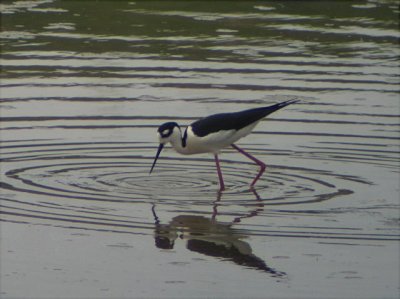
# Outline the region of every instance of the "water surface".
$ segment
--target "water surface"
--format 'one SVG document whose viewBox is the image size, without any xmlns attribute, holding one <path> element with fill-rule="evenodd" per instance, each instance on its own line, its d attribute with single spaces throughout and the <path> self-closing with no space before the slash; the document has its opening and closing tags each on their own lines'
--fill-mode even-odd
<svg viewBox="0 0 400 299">
<path fill-rule="evenodd" d="M 1 5 L 2 15 L 1 135 L 1 297 L 42 298 L 60 296 L 75 298 L 189 297 L 330 298 L 397 298 L 399 294 L 399 89 L 398 6 L 396 1 L 342 1 L 226 2 L 60 1 L 4 1 Z M 231 148 L 223 151 L 221 160 L 227 191 L 218 192 L 218 181 L 212 155 L 181 156 L 170 149 L 164 150 L 152 175 L 148 174 L 157 147 L 156 128 L 165 121 L 177 121 L 183 126 L 205 115 L 269 105 L 294 98 L 301 102 L 287 107 L 259 123 L 253 134 L 237 143 L 267 164 L 267 171 L 254 190 L 249 190 L 249 184 L 258 171 L 255 165 Z"/>
</svg>

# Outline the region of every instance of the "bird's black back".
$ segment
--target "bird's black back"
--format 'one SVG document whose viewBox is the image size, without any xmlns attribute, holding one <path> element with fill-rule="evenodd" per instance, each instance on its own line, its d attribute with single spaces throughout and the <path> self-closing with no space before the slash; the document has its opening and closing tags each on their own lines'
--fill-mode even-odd
<svg viewBox="0 0 400 299">
<path fill-rule="evenodd" d="M 266 107 L 255 108 L 233 113 L 224 113 L 212 115 L 201 119 L 191 124 L 192 129 L 195 134 L 200 137 L 203 137 L 211 133 L 223 130 L 239 130 L 251 124 L 260 120 L 270 114 L 284 107 L 293 103 L 297 102 L 299 100 L 291 100 L 280 103 Z"/>
</svg>

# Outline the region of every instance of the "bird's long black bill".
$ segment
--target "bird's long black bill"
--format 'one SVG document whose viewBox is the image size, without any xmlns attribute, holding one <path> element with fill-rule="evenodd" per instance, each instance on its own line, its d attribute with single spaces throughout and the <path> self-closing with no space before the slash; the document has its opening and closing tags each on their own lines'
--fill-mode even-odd
<svg viewBox="0 0 400 299">
<path fill-rule="evenodd" d="M 164 146 L 164 144 L 160 143 L 160 144 L 157 151 L 155 158 L 150 171 L 149 174 L 151 174 L 159 156 Z"/>
</svg>

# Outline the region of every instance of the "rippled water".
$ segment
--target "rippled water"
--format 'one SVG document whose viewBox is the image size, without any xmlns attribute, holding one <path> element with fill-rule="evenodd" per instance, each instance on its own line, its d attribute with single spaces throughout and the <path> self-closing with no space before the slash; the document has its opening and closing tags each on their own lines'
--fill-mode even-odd
<svg viewBox="0 0 400 299">
<path fill-rule="evenodd" d="M 396 298 L 399 293 L 399 89 L 398 6 L 396 1 L 312 2 L 211 2 L 39 1 L 2 2 L 1 144 L 1 294 L 5 297 L 106 297 L 301 297 L 381 297 Z M 293 98 L 302 100 L 275 113 L 258 125 L 253 134 L 237 143 L 267 164 L 267 171 L 252 191 L 248 186 L 258 171 L 251 162 L 232 149 L 223 150 L 221 161 L 227 190 L 220 193 L 213 157 L 209 155 L 181 156 L 170 149 L 164 150 L 152 176 L 148 174 L 157 146 L 156 129 L 162 122 L 174 120 L 184 126 L 205 115 L 268 105 Z"/>
</svg>

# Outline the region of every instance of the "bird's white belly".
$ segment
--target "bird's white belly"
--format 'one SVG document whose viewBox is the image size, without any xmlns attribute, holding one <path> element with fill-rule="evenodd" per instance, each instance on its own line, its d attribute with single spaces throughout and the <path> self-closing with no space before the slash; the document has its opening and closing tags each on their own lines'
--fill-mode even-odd
<svg viewBox="0 0 400 299">
<path fill-rule="evenodd" d="M 238 140 L 250 134 L 253 129 L 258 123 L 254 123 L 237 131 L 235 130 L 224 130 L 212 133 L 202 137 L 197 136 L 192 132 L 190 126 L 188 129 L 187 143 L 185 148 L 183 148 L 182 154 L 192 154 L 205 153 L 209 152 L 216 153 L 220 151 L 221 149 L 229 146 Z"/>
</svg>

